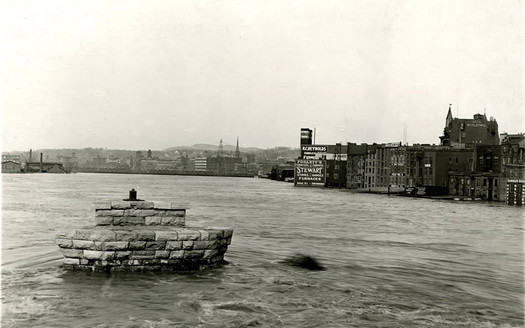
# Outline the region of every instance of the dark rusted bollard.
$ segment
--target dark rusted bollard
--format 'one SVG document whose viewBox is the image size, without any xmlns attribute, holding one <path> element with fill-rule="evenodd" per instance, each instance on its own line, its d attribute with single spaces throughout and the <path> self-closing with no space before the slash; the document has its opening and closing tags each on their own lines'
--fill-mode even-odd
<svg viewBox="0 0 525 328">
<path fill-rule="evenodd" d="M 137 199 L 137 191 L 135 189 L 131 189 L 129 192 L 129 197 L 128 199 L 124 199 L 124 201 L 142 201 L 139 199 Z"/>
</svg>

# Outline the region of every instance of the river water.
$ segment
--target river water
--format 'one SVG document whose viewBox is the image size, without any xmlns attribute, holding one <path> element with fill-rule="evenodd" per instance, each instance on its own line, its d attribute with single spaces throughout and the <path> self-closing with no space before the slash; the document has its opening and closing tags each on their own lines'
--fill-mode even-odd
<svg viewBox="0 0 525 328">
<path fill-rule="evenodd" d="M 263 179 L 208 177 L 90 174 L 54 175 L 50 174 L 3 175 L 2 180 L 2 327 L 391 327 L 524 327 L 524 209 L 499 203 L 443 201 L 357 193 L 333 189 L 295 188 L 290 184 Z M 93 202 L 127 198 L 130 188 L 137 189 L 139 198 L 152 201 L 191 203 L 186 222 L 195 225 L 234 227 L 233 239 L 225 258 L 230 264 L 214 270 L 192 273 L 115 273 L 69 272 L 61 268 L 62 256 L 54 241 L 55 230 L 91 226 L 94 222 Z M 312 256 L 327 268 L 323 271 L 312 271 L 288 265 L 282 261 L 298 253 Z"/>
</svg>

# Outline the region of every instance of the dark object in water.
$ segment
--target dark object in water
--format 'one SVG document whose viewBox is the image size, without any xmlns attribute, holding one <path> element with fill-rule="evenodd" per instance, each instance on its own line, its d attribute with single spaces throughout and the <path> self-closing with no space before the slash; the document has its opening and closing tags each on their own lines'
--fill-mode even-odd
<svg viewBox="0 0 525 328">
<path fill-rule="evenodd" d="M 293 266 L 295 266 L 311 270 L 325 270 L 325 267 L 318 263 L 318 261 L 313 258 L 309 256 L 300 254 L 297 254 L 283 261 L 283 263 Z"/>
</svg>

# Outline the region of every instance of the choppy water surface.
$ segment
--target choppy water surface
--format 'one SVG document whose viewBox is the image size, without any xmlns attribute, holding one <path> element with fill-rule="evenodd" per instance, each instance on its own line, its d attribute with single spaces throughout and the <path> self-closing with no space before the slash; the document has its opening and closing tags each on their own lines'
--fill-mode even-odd
<svg viewBox="0 0 525 328">
<path fill-rule="evenodd" d="M 352 193 L 340 190 L 295 188 L 290 184 L 258 179 L 167 176 L 79 174 L 66 175 L 2 175 L 2 327 L 364 327 L 524 327 L 524 210 L 499 203 L 471 202 L 452 202 Z M 94 214 L 91 204 L 96 201 L 126 198 L 131 188 L 137 188 L 140 198 L 153 201 L 175 201 L 191 203 L 186 222 L 197 225 L 229 226 L 234 228 L 233 239 L 225 258 L 231 263 L 219 269 L 191 274 L 139 273 L 104 274 L 66 271 L 61 268 L 61 254 L 54 242 L 55 229 L 92 226 Z M 326 271 L 311 271 L 279 263 L 295 253 L 307 254 L 317 259 L 326 267 Z"/>
</svg>

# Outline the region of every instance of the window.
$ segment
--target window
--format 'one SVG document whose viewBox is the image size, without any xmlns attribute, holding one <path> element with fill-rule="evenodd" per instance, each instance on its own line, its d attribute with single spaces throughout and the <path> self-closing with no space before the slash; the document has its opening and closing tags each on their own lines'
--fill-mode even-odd
<svg viewBox="0 0 525 328">
<path fill-rule="evenodd" d="M 452 163 L 452 158 L 449 158 L 449 165 L 453 164 Z"/>
</svg>

